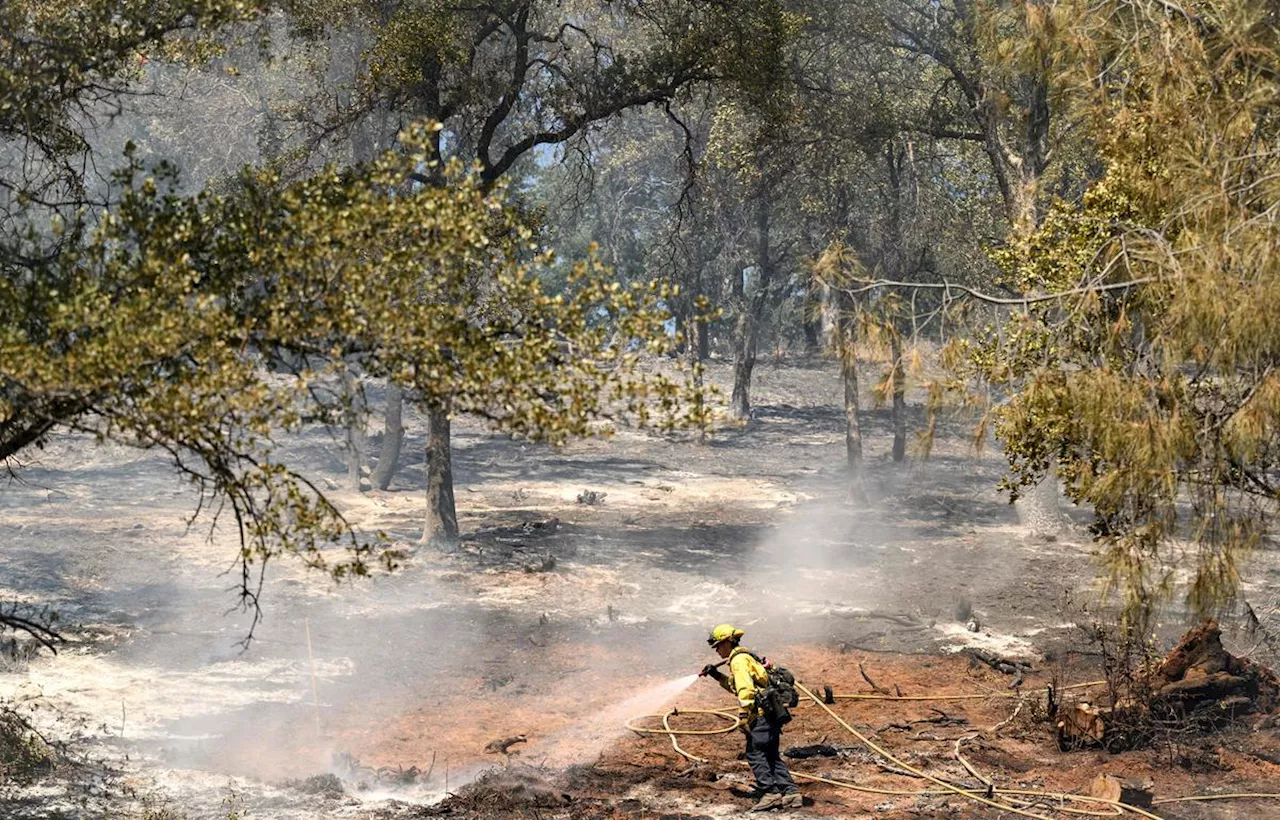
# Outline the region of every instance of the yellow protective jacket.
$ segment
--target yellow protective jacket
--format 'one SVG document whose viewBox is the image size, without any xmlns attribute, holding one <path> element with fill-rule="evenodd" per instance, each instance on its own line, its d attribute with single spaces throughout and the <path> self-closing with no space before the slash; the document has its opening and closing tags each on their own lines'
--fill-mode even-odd
<svg viewBox="0 0 1280 820">
<path fill-rule="evenodd" d="M 721 686 L 737 696 L 739 704 L 739 716 L 749 722 L 758 716 L 756 701 L 757 691 L 768 684 L 768 671 L 746 648 L 738 647 L 733 649 L 729 657 L 729 672 L 720 682 Z"/>
</svg>

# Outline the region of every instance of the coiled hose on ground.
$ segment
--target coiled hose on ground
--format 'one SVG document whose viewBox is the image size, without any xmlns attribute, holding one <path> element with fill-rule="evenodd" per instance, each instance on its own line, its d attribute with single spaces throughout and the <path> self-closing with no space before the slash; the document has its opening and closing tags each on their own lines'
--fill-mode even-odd
<svg viewBox="0 0 1280 820">
<path fill-rule="evenodd" d="M 927 773 L 902 760 L 850 725 L 809 689 L 797 683 L 796 689 L 816 704 L 868 749 L 893 765 L 933 784 L 939 788 L 916 790 L 901 790 L 863 786 L 839 780 L 792 771 L 793 777 L 862 793 L 898 796 L 958 795 L 995 809 L 1039 820 L 1053 820 L 1032 809 L 1095 817 L 1114 817 L 1129 813 L 1152 820 L 1164 820 L 1153 812 L 1115 800 L 1085 795 L 1043 791 L 999 788 L 975 769 L 959 752 L 963 739 L 956 742 L 955 757 L 966 769 L 988 787 L 979 791 L 956 784 Z M 729 733 L 739 728 L 739 720 L 734 710 L 673 710 L 663 714 L 639 716 L 627 721 L 624 727 L 640 735 L 657 734 L 668 736 L 676 752 L 691 762 L 705 763 L 710 761 L 687 752 L 679 744 L 677 736 L 705 736 Z M 1024 697 L 1016 693 L 944 695 L 835 695 L 834 700 L 948 701 Z M 1163 798 L 1152 801 L 1155 805 L 1235 799 L 1280 799 L 1280 793 L 1233 793 Z M 678 715 L 714 715 L 728 721 L 728 725 L 715 729 L 676 729 L 671 726 L 670 719 Z M 660 718 L 663 728 L 639 726 L 639 721 Z M 1103 683 L 1096 681 L 1064 687 L 1064 690 L 1087 688 Z M 1107 808 L 1080 808 L 1081 804 Z"/>
</svg>

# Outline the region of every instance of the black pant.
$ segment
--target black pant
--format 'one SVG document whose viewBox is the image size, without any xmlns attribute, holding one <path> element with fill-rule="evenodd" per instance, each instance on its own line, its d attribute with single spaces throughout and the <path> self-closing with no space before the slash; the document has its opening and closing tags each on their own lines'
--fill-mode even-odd
<svg viewBox="0 0 1280 820">
<path fill-rule="evenodd" d="M 762 716 L 756 718 L 749 724 L 746 741 L 746 757 L 761 791 L 785 794 L 796 793 L 798 790 L 780 753 L 781 726 L 772 724 Z"/>
</svg>

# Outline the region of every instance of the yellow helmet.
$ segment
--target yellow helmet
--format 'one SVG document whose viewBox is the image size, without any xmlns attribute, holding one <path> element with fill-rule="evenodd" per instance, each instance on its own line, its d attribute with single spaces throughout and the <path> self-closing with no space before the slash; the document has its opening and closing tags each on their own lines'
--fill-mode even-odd
<svg viewBox="0 0 1280 820">
<path fill-rule="evenodd" d="M 737 640 L 744 636 L 744 631 L 729 624 L 721 624 L 712 629 L 707 640 L 708 646 L 714 646 L 726 640 Z"/>
</svg>

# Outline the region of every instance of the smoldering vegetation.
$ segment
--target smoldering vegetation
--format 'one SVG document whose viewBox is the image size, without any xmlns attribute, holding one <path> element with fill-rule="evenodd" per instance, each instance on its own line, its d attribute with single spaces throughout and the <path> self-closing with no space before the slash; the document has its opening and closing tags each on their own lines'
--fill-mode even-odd
<svg viewBox="0 0 1280 820">
<path fill-rule="evenodd" d="M 461 428 L 458 438 L 458 481 L 476 508 L 475 525 L 454 554 L 425 551 L 413 543 L 418 495 L 410 490 L 377 499 L 340 495 L 364 524 L 384 528 L 409 554 L 396 572 L 340 585 L 286 562 L 272 567 L 262 594 L 266 612 L 247 650 L 239 645 L 251 616 L 226 610 L 235 601 L 225 574 L 230 534 L 186 527 L 192 497 L 155 458 L 118 463 L 120 454 L 73 442 L 50 452 L 8 491 L 6 577 L 59 606 L 70 646 L 15 673 L 12 685 L 100 723 L 92 744 L 111 760 L 127 751 L 131 765 L 164 772 L 159 785 L 185 812 L 218 807 L 231 776 L 245 804 L 274 812 L 311 811 L 314 800 L 431 801 L 502 760 L 565 763 L 591 759 L 626 739 L 627 699 L 698 668 L 707 622 L 741 618 L 763 651 L 780 651 L 795 641 L 932 646 L 939 635 L 929 624 L 947 619 L 947 604 L 920 606 L 934 588 L 952 594 L 954 580 L 929 571 L 923 596 L 910 590 L 905 578 L 937 529 L 930 516 L 892 521 L 883 510 L 851 513 L 804 497 L 825 492 L 839 471 L 797 472 L 796 457 L 812 447 L 839 448 L 839 439 L 798 447 L 780 435 L 767 449 L 665 444 L 659 439 L 631 439 L 620 465 L 617 444 L 602 441 L 555 451 L 491 438 L 482 428 Z M 978 562 L 968 594 L 982 596 L 1010 582 L 1010 573 L 991 573 Z M 573 498 L 584 484 L 610 493 L 608 504 L 585 508 Z M 314 478 L 340 480 L 344 465 L 327 457 L 312 466 Z M 940 503 L 962 488 L 944 484 L 920 491 Z M 518 735 L 529 740 L 493 754 L 485 744 Z M 55 477 L 71 499 L 47 497 Z M 554 567 L 531 566 L 530 557 L 554 555 Z M 739 512 L 729 521 L 713 519 L 729 504 Z M 1015 516 L 1005 507 L 1001 526 L 1015 526 Z M 762 375 L 761 396 L 771 396 L 769 375 Z M 109 477 L 110 493 L 96 484 L 98 472 Z M 887 475 L 886 495 L 904 480 Z"/>
<path fill-rule="evenodd" d="M 589 442 L 558 451 L 492 438 L 483 428 L 462 426 L 457 432 L 457 479 L 476 511 L 459 551 L 443 554 L 416 546 L 412 514 L 421 498 L 341 496 L 362 522 L 384 528 L 409 554 L 395 573 L 339 584 L 285 562 L 273 567 L 262 595 L 267 613 L 247 651 L 238 645 L 250 618 L 226 609 L 235 600 L 223 571 L 233 541 L 186 528 L 190 490 L 162 491 L 170 475 L 158 459 L 115 464 L 116 455 L 69 445 L 31 468 L 26 486 L 9 488 L 7 575 L 59 604 L 71 645 L 10 675 L 10 685 L 97 725 L 78 740 L 123 773 L 105 776 L 99 800 L 121 800 L 121 777 L 144 777 L 183 816 L 223 816 L 229 793 L 240 807 L 280 818 L 341 811 L 395 812 L 457 792 L 465 805 L 464 783 L 497 767 L 550 766 L 523 786 L 483 777 L 476 788 L 510 788 L 519 812 L 548 810 L 536 795 L 584 794 L 558 786 L 560 765 L 589 763 L 636 742 L 622 722 L 674 704 L 649 702 L 662 683 L 700 668 L 706 624 L 722 619 L 743 623 L 760 651 L 786 658 L 800 645 L 823 647 L 837 659 L 880 648 L 930 652 L 969 645 L 1044 668 L 1044 655 L 1079 644 L 1059 605 L 1070 591 L 1049 581 L 1087 556 L 1085 541 L 1034 538 L 989 483 L 1000 470 L 995 454 L 973 460 L 963 439 L 955 440 L 957 472 L 931 471 L 872 471 L 877 506 L 853 511 L 825 500 L 842 485 L 839 470 L 798 468 L 809 453 L 840 453 L 838 430 L 822 444 L 795 444 L 784 434 L 750 447 L 667 443 L 658 438 Z M 90 512 L 45 496 L 55 461 L 70 456 L 66 471 L 109 474 L 112 494 L 83 483 Z M 796 390 L 790 373 L 761 372 L 761 401 Z M 314 478 L 341 481 L 345 464 L 329 458 L 312 465 Z M 958 596 L 982 622 L 976 633 L 954 620 Z M 575 500 L 584 485 L 609 494 L 606 504 L 586 507 Z M 989 503 L 989 518 L 959 516 L 948 508 Z M 866 671 L 879 686 L 893 683 L 873 661 Z M 531 567 L 532 556 L 554 555 L 553 568 Z M 159 551 L 171 552 L 163 573 L 154 566 Z M 820 399 L 823 373 L 809 377 Z M 674 703 L 706 696 L 695 688 Z"/>
<path fill-rule="evenodd" d="M 1166 793 L 1261 792 L 1275 770 L 1276 475 L 1275 278 L 1275 25 L 1248 1 L 1189 11 L 1158 3 L 1011 5 L 775 2 L 390 2 L 17 0 L 0 6 L 0 621 L 0 803 L 8 817 L 556 817 L 719 816 L 750 794 L 724 734 L 666 735 L 661 719 L 712 727 L 720 694 L 695 679 L 709 625 L 731 621 L 836 705 L 857 699 L 887 748 L 836 744 L 817 703 L 787 731 L 841 778 L 927 778 L 908 758 L 971 795 L 908 794 L 883 802 L 821 779 L 813 813 L 962 814 L 979 791 L 995 810 L 1048 811 L 1086 788 L 1063 778 L 1101 748 Z M 913 698 L 963 691 L 961 705 L 914 713 Z M 1152 787 L 1103 780 L 1103 792 L 1151 799 Z"/>
</svg>

